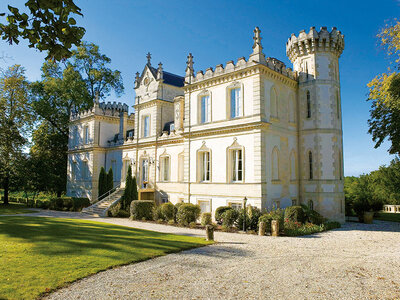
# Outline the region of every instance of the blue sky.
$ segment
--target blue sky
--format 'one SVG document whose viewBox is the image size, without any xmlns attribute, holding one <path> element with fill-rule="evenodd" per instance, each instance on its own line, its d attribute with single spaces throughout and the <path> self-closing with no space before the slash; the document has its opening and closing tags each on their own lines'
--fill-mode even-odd
<svg viewBox="0 0 400 300">
<path fill-rule="evenodd" d="M 84 39 L 99 44 L 101 52 L 112 58 L 112 68 L 122 71 L 125 88 L 125 94 L 118 99 L 113 95 L 106 100 L 124 102 L 132 106 L 134 99 L 133 83 L 136 71 L 141 72 L 146 61 L 145 54 L 151 51 L 153 65 L 162 62 L 166 71 L 184 75 L 187 52 L 193 52 L 195 64 L 195 71 L 202 70 L 250 54 L 252 45 L 252 30 L 258 25 L 262 31 L 264 53 L 268 56 L 275 57 L 292 66 L 285 54 L 285 44 L 290 35 L 304 29 L 308 31 L 310 26 L 330 28 L 335 25 L 345 36 L 345 49 L 340 60 L 342 108 L 343 118 L 345 175 L 356 175 L 376 169 L 383 164 L 387 164 L 393 157 L 387 154 L 388 144 L 374 150 L 371 136 L 367 134 L 370 104 L 365 101 L 368 91 L 366 84 L 378 73 L 386 72 L 389 62 L 383 50 L 378 46 L 376 36 L 380 28 L 400 15 L 400 2 L 395 0 L 371 1 L 231 1 L 219 0 L 187 1 L 75 0 L 76 4 L 81 7 L 84 17 L 76 18 L 79 24 L 87 29 Z M 46 55 L 27 47 L 25 43 L 11 46 L 0 40 L 0 51 L 12 58 L 0 62 L 0 68 L 16 63 L 25 66 L 28 79 L 33 81 L 40 78 L 40 68 Z M 19 0 L 15 1 L 9 0 L 0 2 L 0 12 L 5 11 L 6 3 L 22 8 L 25 1 Z"/>
</svg>

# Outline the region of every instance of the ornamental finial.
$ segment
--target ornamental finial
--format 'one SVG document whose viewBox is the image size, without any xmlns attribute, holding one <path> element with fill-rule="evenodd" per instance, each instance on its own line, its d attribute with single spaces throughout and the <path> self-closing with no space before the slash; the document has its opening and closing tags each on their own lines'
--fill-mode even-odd
<svg viewBox="0 0 400 300">
<path fill-rule="evenodd" d="M 147 64 L 150 65 L 151 65 L 151 54 L 149 51 L 146 56 L 147 60 Z"/>
<path fill-rule="evenodd" d="M 189 53 L 188 57 L 187 55 L 187 60 L 186 65 L 187 63 L 186 72 L 186 77 L 194 77 L 194 71 L 193 66 L 194 62 L 193 61 L 193 57 L 191 53 Z"/>
</svg>

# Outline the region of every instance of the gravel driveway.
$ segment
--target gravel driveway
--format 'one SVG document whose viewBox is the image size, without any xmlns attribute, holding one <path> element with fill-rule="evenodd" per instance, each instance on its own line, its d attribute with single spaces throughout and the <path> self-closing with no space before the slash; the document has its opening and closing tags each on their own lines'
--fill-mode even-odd
<svg viewBox="0 0 400 300">
<path fill-rule="evenodd" d="M 165 256 L 99 273 L 79 281 L 50 295 L 49 299 L 186 299 L 219 299 L 223 298 L 276 299 L 400 299 L 400 223 L 395 223 L 375 221 L 372 225 L 353 223 L 348 223 L 341 228 L 315 235 L 295 238 L 283 237 L 265 237 L 217 232 L 215 236 L 217 244 Z M 134 222 L 125 219 L 103 218 L 94 218 L 100 221 L 157 231 L 181 234 L 204 235 L 204 231 L 148 223 Z M 80 214 L 72 213 L 41 212 L 33 215 L 81 218 L 88 219 Z"/>
</svg>

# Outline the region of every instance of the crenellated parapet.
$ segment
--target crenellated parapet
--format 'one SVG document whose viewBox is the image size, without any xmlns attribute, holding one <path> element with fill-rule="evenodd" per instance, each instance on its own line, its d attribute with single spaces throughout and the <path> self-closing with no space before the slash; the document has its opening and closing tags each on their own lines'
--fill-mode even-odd
<svg viewBox="0 0 400 300">
<path fill-rule="evenodd" d="M 206 80 L 225 75 L 251 67 L 257 65 L 263 65 L 274 71 L 279 73 L 291 79 L 296 80 L 296 72 L 289 68 L 282 62 L 274 58 L 269 57 L 265 58 L 261 41 L 260 30 L 257 26 L 254 31 L 253 44 L 253 51 L 250 55 L 248 60 L 244 57 L 240 57 L 236 62 L 232 61 L 228 61 L 225 65 L 219 64 L 214 68 L 210 67 L 203 71 L 199 71 L 195 74 L 193 66 L 193 57 L 191 53 L 189 53 L 187 62 L 185 84 L 194 84 Z"/>
<path fill-rule="evenodd" d="M 330 33 L 327 29 L 327 27 L 321 27 L 319 32 L 314 28 L 316 27 L 311 27 L 308 35 L 305 30 L 301 30 L 297 38 L 293 33 L 286 44 L 286 54 L 293 64 L 297 58 L 303 56 L 311 54 L 317 52 L 331 52 L 335 54 L 339 57 L 344 49 L 344 35 L 334 27 L 332 29 Z"/>
<path fill-rule="evenodd" d="M 96 115 L 107 116 L 112 116 L 119 117 L 121 112 L 125 112 L 128 113 L 129 109 L 128 105 L 123 103 L 117 102 L 102 102 L 100 103 L 96 101 L 95 102 L 92 108 L 76 113 L 72 112 L 70 117 L 70 121 L 78 120 L 81 119 Z M 134 118 L 133 114 L 131 114 L 130 118 Z"/>
</svg>

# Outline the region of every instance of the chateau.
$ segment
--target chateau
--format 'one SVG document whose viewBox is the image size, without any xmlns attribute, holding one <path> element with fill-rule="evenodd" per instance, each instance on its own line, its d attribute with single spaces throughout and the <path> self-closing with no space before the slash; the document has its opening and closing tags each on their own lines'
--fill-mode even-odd
<svg viewBox="0 0 400 300">
<path fill-rule="evenodd" d="M 98 197 L 98 180 L 101 167 L 113 169 L 115 187 L 124 187 L 127 170 L 130 164 L 137 179 L 139 189 L 154 190 L 156 202 L 187 202 L 199 204 L 203 212 L 215 212 L 216 207 L 228 205 L 241 207 L 245 196 L 248 204 L 262 209 L 281 208 L 295 204 L 306 204 L 331 220 L 344 221 L 343 163 L 342 127 L 339 68 L 338 60 L 344 48 L 344 35 L 334 27 L 330 32 L 324 26 L 318 31 L 312 26 L 307 34 L 303 29 L 298 36 L 292 35 L 286 43 L 286 53 L 293 65 L 293 70 L 276 58 L 265 57 L 261 41 L 260 31 L 257 26 L 254 31 L 252 52 L 248 58 L 244 57 L 195 73 L 193 56 L 189 53 L 184 77 L 164 71 L 162 63 L 152 67 L 150 53 L 142 74 L 136 73 L 134 114 L 128 114 L 128 105 L 95 102 L 91 110 L 71 115 L 69 144 L 67 194 L 73 196 L 89 197 L 94 202 Z"/>
</svg>

